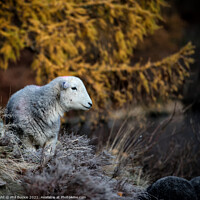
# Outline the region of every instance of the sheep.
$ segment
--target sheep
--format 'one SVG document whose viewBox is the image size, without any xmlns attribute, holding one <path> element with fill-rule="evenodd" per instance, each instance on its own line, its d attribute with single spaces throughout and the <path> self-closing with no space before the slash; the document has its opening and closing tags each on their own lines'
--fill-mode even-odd
<svg viewBox="0 0 200 200">
<path fill-rule="evenodd" d="M 28 150 L 35 151 L 39 148 L 45 147 L 51 155 L 55 152 L 56 143 L 58 138 L 58 134 L 60 129 L 60 118 L 63 117 L 64 113 L 73 110 L 81 109 L 82 110 L 89 110 L 92 106 L 92 101 L 82 81 L 78 77 L 70 76 L 64 76 L 56 78 L 49 83 L 43 86 L 29 85 L 15 93 L 11 96 L 7 104 L 6 109 L 6 124 L 11 124 L 7 127 L 15 133 Z"/>
</svg>

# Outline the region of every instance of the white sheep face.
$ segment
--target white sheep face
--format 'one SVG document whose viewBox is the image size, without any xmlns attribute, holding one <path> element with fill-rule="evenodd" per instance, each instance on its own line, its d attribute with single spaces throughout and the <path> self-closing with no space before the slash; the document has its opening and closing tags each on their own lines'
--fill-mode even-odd
<svg viewBox="0 0 200 200">
<path fill-rule="evenodd" d="M 61 84 L 60 102 L 65 111 L 74 110 L 74 109 L 77 110 L 81 109 L 82 110 L 89 110 L 92 106 L 92 101 L 88 94 L 86 89 L 83 83 L 79 78 L 71 76 L 67 76 L 69 77 L 63 77 L 63 78 L 60 84 Z"/>
</svg>

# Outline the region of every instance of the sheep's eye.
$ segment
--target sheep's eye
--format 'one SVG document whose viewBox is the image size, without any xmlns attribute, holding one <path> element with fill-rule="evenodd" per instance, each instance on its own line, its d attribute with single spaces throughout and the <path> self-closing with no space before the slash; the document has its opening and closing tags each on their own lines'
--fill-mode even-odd
<svg viewBox="0 0 200 200">
<path fill-rule="evenodd" d="M 73 90 L 77 90 L 77 88 L 75 87 L 70 88 Z"/>
</svg>

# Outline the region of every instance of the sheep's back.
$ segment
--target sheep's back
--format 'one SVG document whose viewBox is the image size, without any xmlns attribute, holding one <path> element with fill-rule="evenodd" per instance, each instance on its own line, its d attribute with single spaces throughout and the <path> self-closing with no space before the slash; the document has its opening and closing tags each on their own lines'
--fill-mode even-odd
<svg viewBox="0 0 200 200">
<path fill-rule="evenodd" d="M 6 108 L 6 123 L 10 123 L 10 122 L 18 124 L 20 121 L 26 121 L 28 116 L 32 116 L 31 115 L 30 107 L 31 109 L 30 100 L 32 100 L 34 98 L 35 92 L 38 88 L 38 86 L 30 85 L 31 86 L 26 86 L 26 87 L 13 94 L 9 100 L 7 105 Z"/>
</svg>

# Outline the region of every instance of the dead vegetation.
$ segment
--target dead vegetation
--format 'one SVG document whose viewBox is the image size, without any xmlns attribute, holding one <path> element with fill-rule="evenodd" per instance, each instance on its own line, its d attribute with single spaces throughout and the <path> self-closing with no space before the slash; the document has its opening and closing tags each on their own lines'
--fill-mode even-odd
<svg viewBox="0 0 200 200">
<path fill-rule="evenodd" d="M 136 199 L 137 194 L 141 189 L 129 183 L 126 178 L 116 179 L 106 170 L 106 166 L 112 166 L 115 159 L 111 154 L 106 151 L 102 151 L 100 154 L 95 154 L 94 147 L 89 144 L 89 140 L 85 136 L 71 135 L 64 135 L 61 139 L 57 147 L 56 154 L 52 157 L 48 157 L 44 156 L 42 151 L 36 153 L 39 155 L 39 160 L 32 159 L 32 153 L 27 156 L 27 152 L 20 156 L 20 158 L 15 158 L 16 155 L 13 152 L 7 153 L 5 157 L 0 159 L 0 176 L 4 182 L 4 186 L 8 189 L 13 190 L 9 186 L 8 178 L 17 184 L 23 186 L 21 192 L 28 196 L 38 196 L 38 197 L 51 195 L 56 197 L 59 196 L 81 196 L 85 199 Z"/>
<path fill-rule="evenodd" d="M 74 134 L 67 134 L 65 131 L 60 138 L 57 147 L 56 154 L 52 157 L 46 157 L 41 148 L 37 153 L 25 152 L 21 146 L 18 146 L 14 136 L 8 134 L 0 140 L 0 195 L 2 192 L 10 192 L 16 185 L 20 186 L 20 192 L 26 195 L 46 196 L 50 195 L 57 196 L 80 196 L 87 199 L 137 199 L 137 195 L 145 195 L 144 189 L 153 181 L 164 176 L 173 175 L 190 179 L 198 173 L 199 159 L 198 146 L 196 146 L 194 141 L 199 142 L 199 126 L 194 119 L 189 121 L 190 126 L 183 119 L 176 118 L 176 105 L 171 115 L 167 116 L 157 124 L 150 123 L 143 126 L 136 121 L 133 125 L 133 118 L 128 118 L 123 122 L 117 132 L 114 124 L 106 144 L 100 149 L 90 144 L 92 142 L 87 137 Z M 182 134 L 191 131 L 190 139 L 185 140 Z M 13 187 L 10 186 L 10 182 L 14 183 Z M 169 148 L 166 148 L 166 142 Z"/>
<path fill-rule="evenodd" d="M 35 153 L 26 151 L 20 145 L 12 133 L 6 133 L 4 137 L 1 137 L 0 142 L 0 195 L 9 195 L 13 194 L 17 195 L 21 194 L 29 196 L 37 196 L 39 200 L 41 196 L 47 196 L 51 195 L 55 197 L 60 196 L 70 196 L 79 197 L 83 199 L 137 199 L 137 193 L 142 190 L 139 187 L 132 185 L 126 177 L 115 177 L 113 176 L 117 159 L 115 159 L 116 156 L 111 154 L 107 150 L 103 150 L 99 153 L 95 153 L 95 147 L 89 144 L 90 140 L 85 136 L 80 136 L 73 134 L 69 135 L 65 133 L 61 137 L 57 147 L 56 154 L 52 157 L 45 156 L 42 149 L 40 149 Z M 108 171 L 108 167 L 113 170 Z M 7 129 L 5 125 L 3 129 Z"/>
<path fill-rule="evenodd" d="M 111 128 L 111 133 L 107 141 L 106 148 L 115 155 L 116 163 L 120 163 L 116 166 L 116 171 L 127 171 L 122 175 L 133 179 L 132 180 L 133 184 L 139 185 L 144 187 L 162 177 L 171 175 L 185 178 L 189 180 L 199 174 L 200 172 L 199 136 L 200 131 L 199 118 L 200 116 L 192 114 L 184 113 L 185 109 L 181 108 L 179 104 L 172 104 L 169 110 L 169 106 L 165 106 L 165 109 L 161 108 L 152 110 L 148 110 L 148 120 L 144 120 L 144 114 L 140 120 L 138 113 L 137 118 L 133 118 L 127 114 L 127 116 L 118 131 L 118 133 L 114 127 Z M 166 112 L 166 109 L 171 111 Z M 121 170 L 117 169 L 121 167 Z"/>
</svg>

